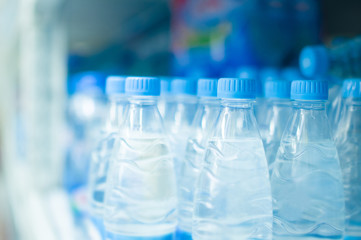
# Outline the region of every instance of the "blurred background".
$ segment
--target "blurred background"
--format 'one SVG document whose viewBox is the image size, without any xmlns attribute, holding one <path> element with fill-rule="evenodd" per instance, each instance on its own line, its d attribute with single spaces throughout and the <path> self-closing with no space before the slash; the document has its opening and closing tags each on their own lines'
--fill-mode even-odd
<svg viewBox="0 0 361 240">
<path fill-rule="evenodd" d="M 0 239 L 47 239 L 88 239 L 82 230 L 84 223 L 79 221 L 83 214 L 85 195 L 76 185 L 81 183 L 81 173 L 66 170 L 75 168 L 71 160 L 77 157 L 88 157 L 85 149 L 89 149 L 91 142 L 83 139 L 92 139 L 94 126 L 103 120 L 94 118 L 94 112 L 101 112 L 104 104 L 103 94 L 105 77 L 110 74 L 133 75 L 208 77 L 237 76 L 242 65 L 260 68 L 286 68 L 297 67 L 299 52 L 305 45 L 322 44 L 330 45 L 361 34 L 361 1 L 356 0 L 140 0 L 0 0 L 0 153 Z M 91 91 L 96 101 L 78 97 L 77 92 L 89 91 L 88 85 L 95 86 Z M 85 103 L 86 108 L 79 108 L 79 102 Z"/>
</svg>

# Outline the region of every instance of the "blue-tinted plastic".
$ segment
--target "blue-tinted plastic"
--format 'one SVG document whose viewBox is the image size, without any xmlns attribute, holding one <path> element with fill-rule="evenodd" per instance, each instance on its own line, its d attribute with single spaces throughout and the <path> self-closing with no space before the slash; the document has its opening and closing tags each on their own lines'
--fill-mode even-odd
<svg viewBox="0 0 361 240">
<path fill-rule="evenodd" d="M 324 76 L 329 70 L 329 59 L 328 50 L 323 46 L 308 46 L 303 49 L 300 55 L 299 63 L 300 65 L 301 72 L 307 77 Z"/>
<path fill-rule="evenodd" d="M 254 79 L 256 82 L 256 95 L 257 97 L 261 97 L 263 93 L 262 84 L 261 80 L 260 79 L 259 72 L 258 68 L 251 66 L 244 66 L 238 69 L 238 77 L 243 78 L 250 79 Z"/>
<path fill-rule="evenodd" d="M 98 91 L 104 94 L 105 90 L 106 75 L 102 73 L 98 72 L 83 72 L 74 75 L 70 78 L 68 86 L 68 94 L 71 95 L 75 93 L 76 92 L 85 92 Z"/>
<path fill-rule="evenodd" d="M 218 81 L 219 80 L 210 78 L 211 79 L 200 79 L 198 80 L 197 95 L 199 97 L 217 97 L 217 87 Z"/>
<path fill-rule="evenodd" d="M 126 77 L 124 76 L 108 76 L 106 80 L 106 94 L 108 95 L 119 94 L 123 94 L 125 91 L 125 81 Z"/>
<path fill-rule="evenodd" d="M 346 79 L 343 84 L 343 97 L 346 98 L 361 98 L 361 78 L 356 78 L 354 79 Z"/>
<path fill-rule="evenodd" d="M 277 98 L 288 99 L 290 98 L 290 94 L 291 82 L 287 80 L 270 80 L 265 82 L 265 97 L 268 98 Z"/>
<path fill-rule="evenodd" d="M 174 78 L 171 83 L 171 93 L 175 95 L 196 95 L 197 93 L 197 80 L 190 78 Z"/>
<path fill-rule="evenodd" d="M 281 76 L 280 73 L 279 69 L 272 67 L 267 67 L 262 69 L 261 68 L 260 74 L 260 78 L 263 83 L 270 80 L 280 79 Z"/>
<path fill-rule="evenodd" d="M 161 80 L 160 85 L 161 91 L 160 89 L 161 93 L 159 94 L 164 95 L 169 95 L 171 92 L 171 83 L 172 79 L 168 77 L 162 77 L 160 78 Z"/>
</svg>

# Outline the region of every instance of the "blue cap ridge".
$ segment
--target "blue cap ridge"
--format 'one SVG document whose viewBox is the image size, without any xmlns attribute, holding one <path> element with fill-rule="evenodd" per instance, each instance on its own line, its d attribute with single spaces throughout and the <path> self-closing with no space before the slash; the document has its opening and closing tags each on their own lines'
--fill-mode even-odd
<svg viewBox="0 0 361 240">
<path fill-rule="evenodd" d="M 195 79 L 179 78 L 174 78 L 171 83 L 171 93 L 175 95 L 183 95 L 181 94 L 190 95 L 196 95 L 197 93 L 197 82 Z"/>
<path fill-rule="evenodd" d="M 345 79 L 345 80 L 342 87 L 343 97 L 344 98 L 361 98 L 361 78 L 354 78 L 350 79 Z"/>
<path fill-rule="evenodd" d="M 328 98 L 328 82 L 324 80 L 296 80 L 292 82 L 291 89 L 291 99 L 296 100 L 327 100 Z"/>
<path fill-rule="evenodd" d="M 128 77 L 126 78 L 125 87 L 125 93 L 128 95 L 149 96 L 159 96 L 160 94 L 160 79 L 156 77 Z"/>
<path fill-rule="evenodd" d="M 115 76 L 108 76 L 106 80 L 106 93 L 107 95 L 124 94 L 125 90 L 125 81 L 126 77 L 124 76 L 117 76 L 113 75 Z"/>
<path fill-rule="evenodd" d="M 197 96 L 202 97 L 217 97 L 217 88 L 218 80 L 216 79 L 209 78 L 205 79 L 199 79 L 198 82 L 197 92 Z"/>
<path fill-rule="evenodd" d="M 236 78 L 222 78 L 218 80 L 218 84 L 217 95 L 220 98 L 228 98 L 249 99 L 254 99 L 256 94 L 256 82 L 254 79 Z"/>
<path fill-rule="evenodd" d="M 328 49 L 321 45 L 319 46 L 309 46 L 304 48 L 301 52 L 299 60 L 299 66 L 301 71 L 303 75 L 310 78 L 320 76 L 324 76 L 329 70 L 329 62 Z"/>
<path fill-rule="evenodd" d="M 265 97 L 268 98 L 272 98 L 289 99 L 290 97 L 291 86 L 291 82 L 287 80 L 279 80 L 273 79 L 275 80 L 269 80 L 265 82 Z"/>
</svg>

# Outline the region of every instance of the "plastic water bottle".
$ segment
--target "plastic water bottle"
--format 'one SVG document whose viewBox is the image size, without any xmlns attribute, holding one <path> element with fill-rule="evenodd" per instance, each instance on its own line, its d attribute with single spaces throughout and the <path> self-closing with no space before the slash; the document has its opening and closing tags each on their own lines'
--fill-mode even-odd
<svg viewBox="0 0 361 240">
<path fill-rule="evenodd" d="M 262 82 L 260 80 L 260 76 L 259 71 L 256 67 L 252 66 L 243 66 L 238 69 L 238 77 L 241 78 L 250 79 L 254 79 L 256 82 L 256 97 L 261 97 L 263 94 L 262 86 Z"/>
<path fill-rule="evenodd" d="M 278 81 L 280 78 L 280 73 L 279 69 L 272 67 L 266 67 L 262 69 L 261 69 L 259 73 L 259 81 L 261 86 L 259 90 L 257 91 L 262 91 L 257 94 L 257 96 L 256 103 L 254 107 L 255 111 L 255 114 L 259 129 L 261 133 L 262 137 L 264 132 L 267 126 L 266 119 L 267 107 L 267 101 L 264 94 L 265 92 L 265 83 L 268 81 L 277 79 Z"/>
<path fill-rule="evenodd" d="M 168 112 L 171 105 L 174 105 L 170 103 L 175 101 L 170 101 L 172 100 L 171 93 L 171 81 L 172 79 L 168 77 L 162 77 L 161 80 L 161 87 L 160 96 L 158 102 L 158 108 L 161 115 L 163 119 L 165 118 L 166 114 L 166 112 Z"/>
<path fill-rule="evenodd" d="M 345 204 L 340 164 L 337 152 L 331 134 L 326 113 L 326 103 L 328 95 L 328 86 L 327 81 L 317 80 L 297 80 L 292 82 L 291 89 L 291 99 L 293 99 L 293 113 L 286 126 L 272 171 L 271 182 L 273 198 L 274 217 L 273 224 L 273 240 L 286 240 L 300 239 L 304 240 L 325 239 L 343 239 L 344 227 L 344 214 Z"/>
<path fill-rule="evenodd" d="M 256 82 L 256 100 L 254 104 L 254 106 L 255 116 L 258 123 L 258 125 L 264 125 L 264 121 L 265 119 L 264 115 L 266 106 L 263 91 L 263 78 L 267 78 L 266 73 L 267 71 L 262 73 L 260 70 L 255 67 L 249 66 L 244 66 L 238 69 L 238 76 L 243 79 L 243 78 L 248 79 L 254 79 Z"/>
<path fill-rule="evenodd" d="M 337 129 L 335 139 L 343 173 L 343 177 L 346 205 L 346 224 L 345 235 L 347 240 L 355 239 L 361 239 L 361 158 L 361 79 L 348 79 L 343 92 L 345 109 L 344 110 Z"/>
<path fill-rule="evenodd" d="M 178 210 L 179 221 L 177 235 L 177 239 L 182 240 L 192 239 L 191 235 L 192 227 L 193 205 L 195 184 L 202 166 L 203 161 L 203 157 L 210 135 L 212 132 L 220 110 L 220 102 L 217 96 L 217 79 L 198 79 L 198 86 L 197 95 L 199 98 L 199 105 L 193 121 L 192 127 L 193 131 L 188 139 L 185 156 L 182 160 L 179 185 L 178 187 L 179 191 Z"/>
<path fill-rule="evenodd" d="M 91 157 L 91 152 L 94 147 L 94 142 L 100 138 L 100 130 L 104 124 L 106 112 L 106 99 L 104 93 L 106 76 L 97 72 L 86 72 L 75 75 L 71 79 L 69 85 L 69 93 L 71 94 L 69 99 L 67 115 L 67 120 L 71 137 L 67 151 L 64 169 L 64 185 L 67 190 L 74 193 L 81 189 L 84 189 L 88 179 L 89 165 Z M 84 196 L 86 194 L 84 190 Z"/>
<path fill-rule="evenodd" d="M 342 88 L 343 81 L 342 80 L 335 77 L 329 76 L 328 77 L 324 78 L 328 80 L 329 90 L 329 100 L 326 106 L 327 114 L 330 123 L 331 129 L 334 133 L 334 131 L 337 127 L 340 119 L 342 108 L 343 97 L 342 96 L 343 93 Z"/>
<path fill-rule="evenodd" d="M 125 77 L 119 76 L 111 76 L 107 78 L 106 85 L 106 93 L 110 102 L 107 122 L 102 131 L 102 136 L 98 142 L 92 154 L 89 176 L 88 186 L 89 200 L 89 212 L 92 219 L 98 228 L 103 232 L 102 222 L 103 212 L 104 196 L 107 174 L 110 160 L 116 138 L 119 133 L 127 111 L 127 99 L 124 93 L 125 83 Z"/>
<path fill-rule="evenodd" d="M 173 101 L 166 114 L 164 119 L 167 131 L 170 137 L 172 151 L 174 156 L 176 173 L 178 177 L 180 174 L 181 163 L 181 159 L 183 159 L 187 141 L 192 131 L 191 127 L 197 107 L 198 102 L 196 94 L 197 94 L 197 81 L 193 79 L 179 78 L 174 78 L 171 83 L 171 90 Z"/>
<path fill-rule="evenodd" d="M 266 106 L 265 123 L 264 128 L 260 131 L 263 141 L 270 172 L 271 175 L 272 169 L 284 130 L 288 120 L 291 113 L 290 90 L 291 82 L 286 80 L 270 80 L 265 83 L 265 96 L 267 100 Z"/>
<path fill-rule="evenodd" d="M 146 240 L 173 240 L 177 223 L 176 208 L 177 201 L 175 176 L 173 162 L 168 140 L 157 105 L 156 96 L 160 96 L 160 78 L 144 77 L 128 77 L 126 80 L 125 91 L 129 98 L 129 108 L 122 132 L 116 144 L 110 167 L 108 173 L 104 209 L 104 222 L 107 239 Z"/>
<path fill-rule="evenodd" d="M 360 36 L 340 44 L 340 45 L 329 48 L 322 45 L 310 46 L 304 48 L 301 52 L 299 62 L 302 73 L 307 77 L 313 77 L 324 76 L 328 74 L 342 78 L 355 77 L 361 77 L 361 36 Z"/>
<path fill-rule="evenodd" d="M 253 109 L 253 102 L 255 98 L 256 84 L 253 79 L 223 78 L 218 81 L 217 96 L 222 99 L 220 114 L 216 123 L 213 135 L 209 140 L 204 159 L 203 167 L 199 175 L 195 193 L 192 236 L 194 240 L 214 240 L 225 239 L 229 240 L 252 239 L 267 240 L 272 238 L 272 201 L 267 162 L 261 138 L 258 131 Z"/>
</svg>

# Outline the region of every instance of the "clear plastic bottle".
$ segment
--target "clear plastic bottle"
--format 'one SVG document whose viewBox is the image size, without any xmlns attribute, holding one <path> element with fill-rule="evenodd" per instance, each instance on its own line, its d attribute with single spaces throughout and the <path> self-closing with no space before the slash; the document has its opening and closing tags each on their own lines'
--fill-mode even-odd
<svg viewBox="0 0 361 240">
<path fill-rule="evenodd" d="M 327 81 L 317 80 L 297 80 L 292 82 L 291 89 L 291 99 L 294 99 L 292 114 L 286 126 L 272 171 L 271 182 L 273 198 L 274 217 L 273 226 L 273 240 L 280 240 L 343 239 L 344 227 L 344 214 L 345 204 L 342 181 L 342 175 L 338 155 L 331 134 L 326 113 L 326 103 L 328 95 L 328 86 Z"/>
<path fill-rule="evenodd" d="M 222 99 L 220 114 L 216 123 L 213 136 L 210 138 L 197 184 L 195 194 L 192 236 L 194 240 L 218 240 L 222 239 L 233 240 L 253 240 L 257 239 L 267 240 L 272 239 L 272 201 L 267 162 L 261 138 L 258 131 L 253 109 L 256 87 L 255 81 L 250 79 L 224 78 L 218 80 L 217 96 Z"/>
<path fill-rule="evenodd" d="M 359 77 L 361 76 L 361 36 L 347 41 L 343 42 L 336 46 L 331 47 L 327 47 L 323 45 L 308 46 L 303 49 L 300 55 L 299 63 L 301 71 L 305 76 L 310 78 L 314 77 L 325 76 L 329 74 L 335 76 L 342 78 Z"/>
<path fill-rule="evenodd" d="M 157 105 L 156 96 L 160 95 L 160 78 L 144 77 L 127 77 L 125 89 L 129 102 L 129 108 L 122 132 L 116 144 L 110 167 L 108 172 L 104 208 L 104 222 L 107 239 L 146 240 L 163 240 L 174 239 L 175 228 L 177 224 L 176 207 L 177 202 L 175 176 L 172 155 L 169 147 L 169 143 Z"/>
<path fill-rule="evenodd" d="M 255 114 L 259 129 L 261 133 L 261 136 L 263 136 L 262 132 L 264 132 L 267 126 L 266 119 L 266 114 L 268 110 L 267 108 L 268 106 L 267 100 L 265 97 L 265 83 L 268 81 L 275 80 L 279 80 L 280 78 L 280 73 L 279 69 L 272 67 L 266 67 L 262 69 L 261 69 L 259 74 L 261 87 L 261 91 L 262 92 L 257 95 L 256 103 L 254 107 L 255 111 Z"/>
<path fill-rule="evenodd" d="M 343 172 L 344 192 L 345 190 L 346 220 L 345 239 L 349 240 L 354 239 L 361 239 L 361 160 L 361 79 L 349 79 L 343 91 L 344 103 L 344 110 L 337 129 L 335 140 Z"/>
<path fill-rule="evenodd" d="M 217 79 L 198 79 L 198 86 L 197 95 L 199 98 L 199 105 L 192 124 L 193 130 L 188 140 L 185 155 L 182 160 L 180 176 L 178 188 L 179 189 L 178 210 L 178 215 L 179 221 L 177 235 L 177 240 L 191 240 L 193 208 L 194 192 L 195 184 L 202 166 L 204 153 L 210 136 L 211 135 L 220 110 L 220 102 L 217 96 Z"/>
<path fill-rule="evenodd" d="M 343 98 L 342 95 L 342 88 L 343 82 L 342 80 L 335 77 L 329 76 L 327 77 L 323 77 L 328 81 L 329 89 L 329 100 L 326 106 L 327 115 L 330 123 L 331 130 L 334 134 L 334 131 L 337 127 L 341 116 Z"/>
<path fill-rule="evenodd" d="M 263 129 L 260 125 L 260 131 L 263 141 L 266 155 L 269 167 L 270 174 L 272 173 L 272 169 L 284 130 L 291 113 L 290 90 L 291 82 L 286 80 L 270 80 L 265 82 L 265 97 L 267 101 L 266 106 L 266 110 L 265 119 Z"/>
<path fill-rule="evenodd" d="M 80 195 L 85 198 L 86 192 L 84 187 L 86 184 L 88 179 L 89 165 L 91 157 L 91 152 L 94 147 L 94 142 L 98 140 L 100 136 L 100 130 L 104 124 L 106 112 L 106 99 L 104 93 L 106 76 L 104 74 L 96 72 L 83 72 L 72 77 L 69 83 L 69 92 L 71 95 L 69 99 L 67 115 L 67 119 L 69 130 L 69 134 L 71 138 L 68 145 L 64 170 L 64 184 L 66 189 L 73 195 Z"/>
<path fill-rule="evenodd" d="M 106 91 L 109 101 L 109 110 L 106 124 L 102 131 L 102 136 L 96 145 L 96 147 L 93 151 L 90 166 L 88 185 L 88 190 L 89 212 L 91 218 L 101 232 L 103 234 L 103 210 L 104 196 L 107 174 L 110 160 L 116 138 L 119 133 L 127 111 L 127 99 L 124 93 L 125 83 L 125 77 L 121 76 L 108 76 L 106 83 Z"/>
<path fill-rule="evenodd" d="M 197 81 L 193 79 L 181 78 L 174 78 L 171 83 L 171 92 L 173 100 L 170 102 L 171 106 L 169 106 L 168 110 L 164 119 L 167 131 L 170 137 L 171 143 L 171 148 L 174 156 L 175 166 L 177 177 L 180 175 L 181 159 L 183 159 L 187 141 L 192 131 L 192 127 L 191 127 L 197 108 L 198 104 L 197 93 Z"/>
</svg>

